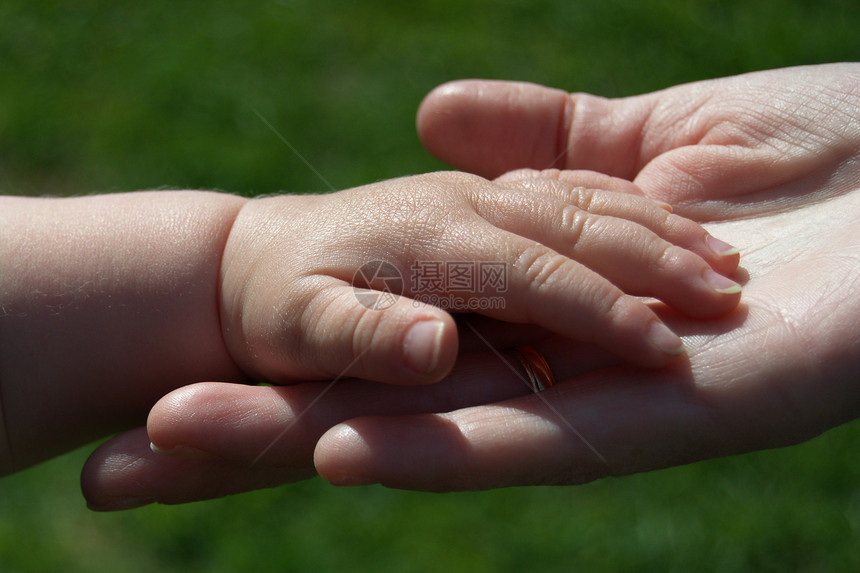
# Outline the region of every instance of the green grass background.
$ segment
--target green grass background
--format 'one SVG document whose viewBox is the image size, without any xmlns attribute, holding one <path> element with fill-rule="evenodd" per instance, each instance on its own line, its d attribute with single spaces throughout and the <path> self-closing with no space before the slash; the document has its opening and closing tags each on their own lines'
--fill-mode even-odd
<svg viewBox="0 0 860 573">
<path fill-rule="evenodd" d="M 186 2 L 3 0 L 0 4 L 0 192 L 16 194 L 70 194 L 163 187 L 217 188 L 250 195 L 278 191 L 323 191 L 329 188 L 259 120 L 262 114 L 336 189 L 444 167 L 424 153 L 414 133 L 414 112 L 424 94 L 441 82 L 466 77 L 517 79 L 608 96 L 630 95 L 689 81 L 781 66 L 860 59 L 860 6 L 853 0 L 660 0 L 361 2 L 312 1 Z M 88 512 L 78 491 L 77 473 L 90 447 L 0 481 L 0 571 L 385 571 L 860 571 L 860 463 L 857 453 L 860 425 L 853 422 L 803 445 L 569 488 L 526 488 L 444 495 L 391 491 L 376 487 L 337 490 L 316 480 L 216 501 L 177 507 L 150 507 L 117 515 Z"/>
</svg>

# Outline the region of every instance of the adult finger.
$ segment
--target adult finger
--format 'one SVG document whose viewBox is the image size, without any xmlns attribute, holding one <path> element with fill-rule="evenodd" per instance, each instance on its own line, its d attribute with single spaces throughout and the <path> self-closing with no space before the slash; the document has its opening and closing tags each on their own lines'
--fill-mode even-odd
<svg viewBox="0 0 860 573">
<path fill-rule="evenodd" d="M 325 431 L 340 422 L 358 416 L 387 413 L 404 414 L 447 411 L 518 396 L 531 391 L 515 361 L 506 355 L 506 349 L 486 346 L 481 350 L 462 356 L 452 373 L 437 384 L 422 386 L 397 386 L 353 379 L 301 383 L 290 387 L 248 386 L 224 383 L 200 383 L 177 390 L 162 398 L 152 409 L 148 421 L 149 438 L 162 454 L 183 457 L 218 458 L 246 465 L 311 466 L 314 443 Z M 553 357 L 553 369 L 561 376 L 571 376 L 618 363 L 617 359 L 588 345 L 578 344 L 557 337 L 534 343 L 535 348 Z M 486 342 L 486 334 L 476 331 L 480 338 Z"/>
<path fill-rule="evenodd" d="M 83 491 L 91 508 L 106 511 L 132 508 L 151 503 L 184 503 L 297 481 L 315 474 L 312 463 L 315 443 L 331 426 L 357 416 L 386 413 L 412 414 L 455 409 L 503 400 L 531 392 L 515 365 L 484 345 L 482 351 L 466 354 L 449 377 L 435 385 L 413 387 L 397 386 L 354 380 L 304 383 L 288 387 L 259 387 L 219 383 L 202 383 L 180 389 L 163 398 L 151 411 L 147 429 L 137 429 L 115 437 L 98 448 L 87 461 L 82 476 Z M 615 357 L 589 346 L 554 338 L 534 344 L 548 355 L 556 356 L 552 366 L 560 375 L 572 376 L 619 363 Z M 486 322 L 478 319 L 476 332 L 481 344 L 493 337 L 493 332 L 484 330 Z"/>
<path fill-rule="evenodd" d="M 508 171 L 521 168 L 544 169 L 551 168 L 591 170 L 630 180 L 641 166 L 640 147 L 641 130 L 649 115 L 651 104 L 649 99 L 610 100 L 586 94 L 575 94 L 522 82 L 463 80 L 445 84 L 433 90 L 421 104 L 417 118 L 418 133 L 427 149 L 441 160 L 458 168 L 487 177 L 496 177 Z"/>
<path fill-rule="evenodd" d="M 81 475 L 82 492 L 90 508 L 97 511 L 117 511 L 144 506 L 153 503 L 172 504 L 204 500 L 306 479 L 315 475 L 314 468 L 306 466 L 265 467 L 259 471 L 215 457 L 170 457 L 154 452 L 144 427 L 120 435 L 99 447 L 86 462 Z"/>
<path fill-rule="evenodd" d="M 648 196 L 668 202 L 683 213 L 701 220 L 723 219 L 768 211 L 778 195 L 798 203 L 817 199 L 815 192 L 850 185 L 858 137 L 850 111 L 856 99 L 851 92 L 859 70 L 857 64 L 833 64 L 762 72 L 677 86 L 642 96 L 608 99 L 585 94 L 573 94 L 524 83 L 468 80 L 446 84 L 431 92 L 422 104 L 417 121 L 420 136 L 430 152 L 457 167 L 491 177 L 512 169 L 537 168 L 589 169 L 634 181 Z"/>
<path fill-rule="evenodd" d="M 639 372 L 624 368 L 615 368 L 561 383 L 542 393 L 447 413 L 412 416 L 372 416 L 350 420 L 329 430 L 317 443 L 314 463 L 321 476 L 336 485 L 359 485 L 379 483 L 389 487 L 435 491 L 467 490 L 526 485 L 553 485 L 585 483 L 602 477 L 624 475 L 799 441 L 797 432 L 766 431 L 768 416 L 755 417 L 755 397 L 738 404 L 694 385 L 688 372 Z"/>
</svg>

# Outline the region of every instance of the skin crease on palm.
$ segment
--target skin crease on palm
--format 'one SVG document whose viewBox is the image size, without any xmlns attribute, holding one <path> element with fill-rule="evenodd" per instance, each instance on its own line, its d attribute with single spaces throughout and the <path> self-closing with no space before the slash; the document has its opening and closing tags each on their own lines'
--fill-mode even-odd
<svg viewBox="0 0 860 573">
<path fill-rule="evenodd" d="M 177 503 L 282 483 L 310 475 L 309 455 L 324 478 L 341 484 L 380 483 L 394 487 L 431 490 L 480 489 L 512 485 L 578 483 L 604 476 L 651 470 L 713 457 L 797 443 L 858 416 L 860 402 L 857 374 L 860 356 L 860 130 L 860 66 L 847 64 L 782 70 L 689 85 L 624 100 L 610 100 L 509 82 L 461 83 L 441 87 L 426 100 L 419 116 L 419 131 L 429 150 L 456 167 L 491 178 L 518 168 L 589 169 L 632 180 L 650 197 L 671 203 L 678 213 L 706 223 L 708 231 L 740 248 L 744 293 L 739 310 L 717 321 L 694 321 L 661 309 L 661 317 L 686 340 L 687 356 L 670 369 L 643 372 L 530 331 L 520 336 L 500 328 L 493 332 L 493 344 L 532 342 L 545 353 L 562 383 L 539 395 L 525 394 L 495 355 L 475 343 L 448 380 L 434 386 L 390 389 L 358 381 L 341 382 L 306 411 L 322 385 L 279 388 L 203 385 L 176 392 L 155 406 L 148 423 L 151 438 L 198 448 L 171 456 L 151 453 L 143 430 L 121 436 L 95 452 L 84 472 L 85 493 L 94 505 L 115 509 L 155 501 Z M 191 411 L 207 413 L 210 424 L 195 428 L 184 422 Z"/>
</svg>

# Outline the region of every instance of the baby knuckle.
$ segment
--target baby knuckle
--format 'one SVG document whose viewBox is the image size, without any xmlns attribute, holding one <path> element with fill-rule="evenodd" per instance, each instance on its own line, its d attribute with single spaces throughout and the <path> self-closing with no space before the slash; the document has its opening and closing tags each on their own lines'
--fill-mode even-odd
<svg viewBox="0 0 860 573">
<path fill-rule="evenodd" d="M 352 360 L 363 356 L 367 351 L 383 344 L 386 337 L 385 318 L 386 312 L 382 310 L 364 309 L 360 314 L 355 321 L 352 331 L 351 342 L 351 353 L 349 357 Z"/>
<path fill-rule="evenodd" d="M 294 358 L 300 365 L 317 373 L 328 373 L 343 360 L 344 345 L 348 344 L 354 349 L 355 333 L 361 323 L 362 315 L 354 304 L 354 294 L 347 289 L 339 289 L 330 287 L 323 289 L 302 305 L 293 304 L 292 319 L 285 323 L 286 328 L 283 332 L 283 351 Z M 350 333 L 351 343 L 343 339 Z"/>
<path fill-rule="evenodd" d="M 522 269 L 526 283 L 532 292 L 538 292 L 557 287 L 560 282 L 570 283 L 570 265 L 572 261 L 564 256 L 538 244 L 522 253 L 514 268 Z"/>
<path fill-rule="evenodd" d="M 590 210 L 595 199 L 597 193 L 595 190 L 580 186 L 575 186 L 577 187 L 568 188 L 565 193 L 565 201 L 578 207 L 583 210 L 587 211 Z"/>
<path fill-rule="evenodd" d="M 563 208 L 562 215 L 562 231 L 564 235 L 566 245 L 575 252 L 593 234 L 598 222 L 599 217 L 575 205 L 568 205 Z"/>
</svg>

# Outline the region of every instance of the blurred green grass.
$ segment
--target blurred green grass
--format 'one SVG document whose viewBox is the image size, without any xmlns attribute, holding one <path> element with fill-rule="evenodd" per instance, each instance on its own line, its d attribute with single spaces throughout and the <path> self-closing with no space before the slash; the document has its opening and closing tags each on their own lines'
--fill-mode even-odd
<svg viewBox="0 0 860 573">
<path fill-rule="evenodd" d="M 466 77 L 518 79 L 609 96 L 628 95 L 693 80 L 779 66 L 854 59 L 860 51 L 856 30 L 860 10 L 853 0 L 797 1 L 618 0 L 501 2 L 449 0 L 423 3 L 304 1 L 230 3 L 120 2 L 79 1 L 74 3 L 6 0 L 0 6 L 0 188 L 6 194 L 59 194 L 158 187 L 220 188 L 249 194 L 279 191 L 327 190 L 327 186 L 305 167 L 265 126 L 255 113 L 261 114 L 337 188 L 442 167 L 423 152 L 414 134 L 414 113 L 423 95 L 442 81 Z"/>
<path fill-rule="evenodd" d="M 466 77 L 517 79 L 608 96 L 630 95 L 695 80 L 783 66 L 859 59 L 860 7 L 852 0 L 733 0 L 441 1 L 420 3 L 311 1 L 182 3 L 172 2 L 4 0 L 0 5 L 0 192 L 16 194 L 70 194 L 163 187 L 221 189 L 249 195 L 279 191 L 324 191 L 329 188 L 259 120 L 263 115 L 336 189 L 444 167 L 424 153 L 414 134 L 414 113 L 422 97 L 439 82 Z M 185 507 L 153 507 L 117 515 L 92 514 L 84 507 L 75 479 L 88 448 L 0 481 L 0 569 L 7 571 L 172 571 L 303 570 L 599 571 L 860 571 L 860 479 L 856 452 L 860 426 L 854 422 L 801 446 L 569 488 L 520 488 L 493 492 L 434 495 L 366 488 L 338 490 L 316 481 Z"/>
</svg>

